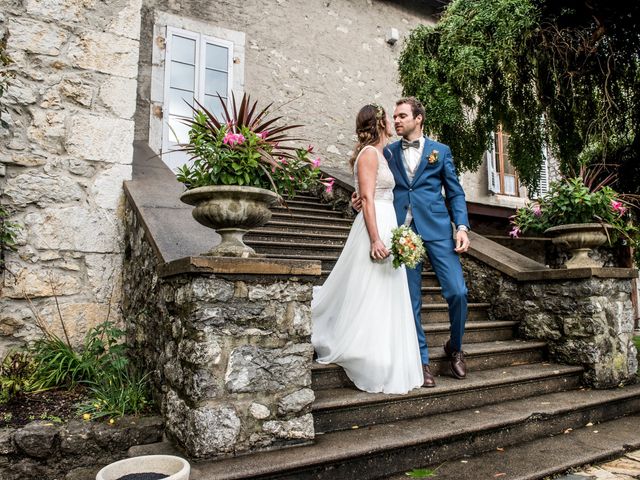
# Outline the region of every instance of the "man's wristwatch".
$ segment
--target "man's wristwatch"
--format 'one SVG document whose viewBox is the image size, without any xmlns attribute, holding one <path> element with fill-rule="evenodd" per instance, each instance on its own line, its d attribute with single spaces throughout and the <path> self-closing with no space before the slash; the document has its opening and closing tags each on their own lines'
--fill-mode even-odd
<svg viewBox="0 0 640 480">
<path fill-rule="evenodd" d="M 469 230 L 469 228 L 465 225 L 462 224 L 457 226 L 457 231 L 463 231 L 468 232 Z"/>
</svg>

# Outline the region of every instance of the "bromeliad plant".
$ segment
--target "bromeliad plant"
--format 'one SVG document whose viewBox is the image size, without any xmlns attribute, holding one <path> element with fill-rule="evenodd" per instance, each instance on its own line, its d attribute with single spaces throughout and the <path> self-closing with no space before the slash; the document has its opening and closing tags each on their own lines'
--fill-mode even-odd
<svg viewBox="0 0 640 480">
<path fill-rule="evenodd" d="M 560 225 L 586 223 L 600 223 L 605 227 L 611 245 L 620 239 L 638 251 L 640 245 L 640 229 L 634 224 L 631 207 L 635 197 L 618 194 L 610 185 L 615 179 L 615 175 L 602 176 L 602 168 L 589 169 L 583 166 L 575 176 L 563 178 L 551 184 L 549 191 L 536 202 L 518 209 L 511 219 L 512 229 L 509 234 L 515 238 L 526 232 L 543 233 L 549 228 Z"/>
<path fill-rule="evenodd" d="M 233 95 L 230 111 L 219 95 L 223 111 L 222 118 L 217 117 L 196 101 L 197 108 L 192 106 L 194 117 L 183 121 L 190 127 L 188 142 L 180 145 L 179 150 L 187 152 L 191 161 L 178 169 L 177 179 L 189 189 L 205 186 L 220 185 L 250 186 L 269 189 L 279 194 L 293 196 L 296 190 L 305 190 L 323 183 L 329 192 L 333 184 L 333 178 L 323 178 L 319 169 L 320 158 L 312 159 L 313 147 L 301 148 L 292 146 L 291 142 L 302 140 L 289 135 L 289 131 L 302 126 L 289 124 L 276 125 L 282 117 L 269 118 L 269 109 L 272 104 L 258 111 L 257 102 L 251 102 L 249 95 L 244 94 L 238 106 Z"/>
</svg>

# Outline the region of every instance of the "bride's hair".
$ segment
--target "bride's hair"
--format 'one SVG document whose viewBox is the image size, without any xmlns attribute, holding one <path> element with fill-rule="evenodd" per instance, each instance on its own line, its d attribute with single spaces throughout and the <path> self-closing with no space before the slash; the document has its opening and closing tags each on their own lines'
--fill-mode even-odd
<svg viewBox="0 0 640 480">
<path fill-rule="evenodd" d="M 382 106 L 375 104 L 368 104 L 361 108 L 356 118 L 356 127 L 357 143 L 355 147 L 354 152 L 350 160 L 350 165 L 353 170 L 357 156 L 364 147 L 368 145 L 374 145 L 380 140 L 381 136 L 387 130 L 387 117 L 385 111 Z"/>
</svg>

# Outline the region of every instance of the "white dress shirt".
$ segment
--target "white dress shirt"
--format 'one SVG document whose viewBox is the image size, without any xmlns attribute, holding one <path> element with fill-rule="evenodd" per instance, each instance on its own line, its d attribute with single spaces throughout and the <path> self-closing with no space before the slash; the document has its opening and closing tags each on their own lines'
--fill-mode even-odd
<svg viewBox="0 0 640 480">
<path fill-rule="evenodd" d="M 422 157 L 425 143 L 425 138 L 423 136 L 419 138 L 420 145 L 419 149 L 413 148 L 402 149 L 403 157 L 403 164 L 410 183 L 412 182 Z M 413 219 L 411 208 L 410 204 L 404 222 L 405 225 L 410 225 Z"/>
</svg>

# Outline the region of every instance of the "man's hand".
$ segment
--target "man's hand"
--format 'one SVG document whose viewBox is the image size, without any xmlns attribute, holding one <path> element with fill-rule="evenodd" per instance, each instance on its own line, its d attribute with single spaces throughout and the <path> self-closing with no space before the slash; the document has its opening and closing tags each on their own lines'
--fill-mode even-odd
<svg viewBox="0 0 640 480">
<path fill-rule="evenodd" d="M 361 199 L 356 192 L 353 192 L 351 199 L 352 208 L 359 213 L 362 208 L 362 201 Z"/>
<path fill-rule="evenodd" d="M 467 232 L 462 230 L 456 231 L 456 245 L 455 252 L 459 254 L 467 251 L 470 245 L 470 243 Z"/>
</svg>

